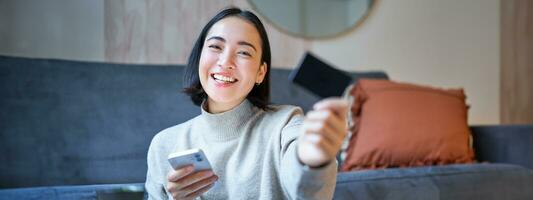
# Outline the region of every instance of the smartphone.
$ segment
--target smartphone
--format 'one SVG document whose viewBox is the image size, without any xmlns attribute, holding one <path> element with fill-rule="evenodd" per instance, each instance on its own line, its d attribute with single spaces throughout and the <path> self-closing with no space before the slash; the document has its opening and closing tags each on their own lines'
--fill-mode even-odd
<svg viewBox="0 0 533 200">
<path fill-rule="evenodd" d="M 322 61 L 311 53 L 307 52 L 299 64 L 291 73 L 289 77 L 289 80 L 299 85 L 322 98 L 334 96 L 342 96 L 347 86 L 351 85 L 352 78 L 348 73 L 335 68 L 331 65 Z"/>
<path fill-rule="evenodd" d="M 183 151 L 172 153 L 168 156 L 168 160 L 173 169 L 176 169 L 184 167 L 188 165 L 194 165 L 194 172 L 205 170 L 210 170 L 212 169 L 210 164 L 207 158 L 204 153 L 201 149 L 198 149 L 194 148 L 196 149 L 191 149 Z"/>
</svg>

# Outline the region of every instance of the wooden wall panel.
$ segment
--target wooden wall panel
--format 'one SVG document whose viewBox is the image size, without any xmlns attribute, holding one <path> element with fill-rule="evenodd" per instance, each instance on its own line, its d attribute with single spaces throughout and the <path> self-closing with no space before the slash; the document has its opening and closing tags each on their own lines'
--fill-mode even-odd
<svg viewBox="0 0 533 200">
<path fill-rule="evenodd" d="M 533 124 L 533 1 L 527 0 L 501 0 L 501 85 L 500 89 L 501 101 L 501 120 L 503 124 Z"/>
<path fill-rule="evenodd" d="M 104 9 L 105 17 L 105 59 L 109 62 L 166 64 L 185 64 L 194 42 L 202 28 L 210 18 L 223 8 L 234 5 L 247 9 L 252 9 L 246 0 L 161 0 L 157 1 L 145 0 L 116 0 L 112 1 L 105 1 Z M 272 65 L 278 67 L 285 67 L 290 68 L 295 66 L 303 53 L 309 46 L 309 42 L 302 39 L 296 38 L 282 33 L 263 20 L 268 32 L 272 50 Z"/>
</svg>

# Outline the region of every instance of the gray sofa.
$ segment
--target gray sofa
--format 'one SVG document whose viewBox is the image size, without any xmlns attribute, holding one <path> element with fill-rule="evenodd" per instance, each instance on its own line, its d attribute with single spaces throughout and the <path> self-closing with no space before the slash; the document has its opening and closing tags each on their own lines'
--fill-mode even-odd
<svg viewBox="0 0 533 200">
<path fill-rule="evenodd" d="M 0 135 L 0 199 L 142 199 L 146 168 L 146 152 L 152 137 L 160 130 L 185 121 L 199 114 L 199 108 L 193 105 L 187 97 L 180 92 L 183 66 L 175 65 L 142 65 L 71 61 L 47 59 L 34 59 L 0 56 Z M 533 125 L 516 126 L 471 126 L 478 164 L 418 167 L 414 168 L 376 170 L 338 173 L 335 199 L 533 199 Z M 318 98 L 288 81 L 289 70 L 273 69 L 271 73 L 272 101 L 277 104 L 294 104 L 308 110 Z M 361 77 L 372 78 L 387 78 L 386 74 L 379 72 L 351 73 L 355 80 Z"/>
</svg>

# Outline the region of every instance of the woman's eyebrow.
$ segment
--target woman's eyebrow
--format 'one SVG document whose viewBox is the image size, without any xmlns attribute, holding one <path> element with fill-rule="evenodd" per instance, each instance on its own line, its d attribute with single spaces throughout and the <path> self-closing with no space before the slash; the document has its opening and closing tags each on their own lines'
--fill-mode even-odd
<svg viewBox="0 0 533 200">
<path fill-rule="evenodd" d="M 251 44 L 251 43 L 243 41 L 239 41 L 238 44 L 240 45 L 244 45 L 249 46 L 253 49 L 255 50 L 253 51 L 257 51 L 257 50 L 254 45 Z"/>
<path fill-rule="evenodd" d="M 225 42 L 227 41 L 223 38 L 219 36 L 213 36 L 206 40 L 207 41 L 212 40 L 213 39 L 218 40 L 224 42 Z"/>
<path fill-rule="evenodd" d="M 257 51 L 257 50 L 254 45 L 248 42 L 244 41 L 239 41 L 238 44 L 241 45 L 249 46 L 253 49 L 255 50 L 253 51 Z M 223 38 L 219 36 L 213 36 L 206 40 L 207 41 L 211 40 L 215 39 L 213 40 L 218 40 L 224 42 L 225 42 L 227 41 Z"/>
</svg>

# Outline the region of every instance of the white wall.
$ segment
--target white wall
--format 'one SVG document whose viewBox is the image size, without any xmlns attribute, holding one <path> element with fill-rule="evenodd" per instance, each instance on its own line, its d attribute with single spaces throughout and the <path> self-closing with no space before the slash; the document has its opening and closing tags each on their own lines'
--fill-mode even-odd
<svg viewBox="0 0 533 200">
<path fill-rule="evenodd" d="M 500 78 L 499 74 L 500 58 L 499 0 L 494 0 L 379 0 L 376 8 L 364 24 L 351 33 L 337 38 L 312 42 L 311 50 L 328 61 L 345 70 L 385 70 L 393 80 L 417 83 L 443 87 L 464 87 L 467 97 L 467 101 L 471 106 L 469 113 L 469 124 L 499 124 L 499 96 Z"/>
<path fill-rule="evenodd" d="M 48 0 L 44 1 L 36 0 L 0 0 L 0 54 L 5 55 L 32 57 L 103 61 L 104 57 L 104 13 L 103 0 Z"/>
</svg>

